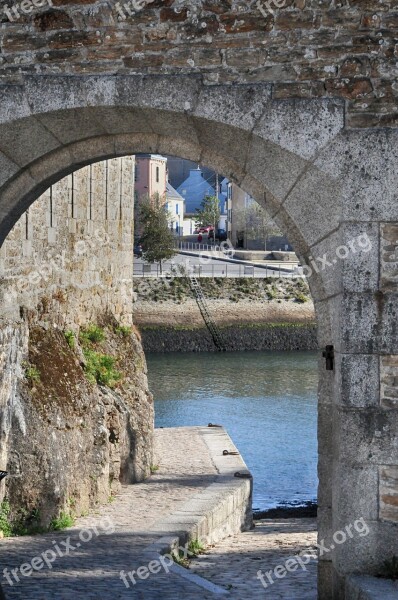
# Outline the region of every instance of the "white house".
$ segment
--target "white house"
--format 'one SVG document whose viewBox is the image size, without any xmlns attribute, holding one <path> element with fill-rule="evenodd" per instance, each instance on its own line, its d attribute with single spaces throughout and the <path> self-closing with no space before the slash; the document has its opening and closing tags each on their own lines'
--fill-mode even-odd
<svg viewBox="0 0 398 600">
<path fill-rule="evenodd" d="M 166 201 L 165 206 L 170 216 L 170 227 L 175 234 L 179 236 L 184 235 L 183 231 L 184 227 L 184 223 L 185 203 L 184 199 L 173 187 L 168 181 L 166 187 Z"/>
</svg>

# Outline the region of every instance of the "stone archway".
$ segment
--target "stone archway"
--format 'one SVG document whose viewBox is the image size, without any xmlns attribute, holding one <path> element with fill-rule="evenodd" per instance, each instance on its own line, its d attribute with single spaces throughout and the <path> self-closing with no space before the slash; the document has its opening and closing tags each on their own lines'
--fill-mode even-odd
<svg viewBox="0 0 398 600">
<path fill-rule="evenodd" d="M 384 551 L 397 550 L 396 515 L 379 507 L 379 471 L 398 462 L 392 446 L 397 424 L 394 410 L 387 410 L 379 398 L 379 363 L 395 354 L 397 337 L 394 280 L 386 266 L 380 276 L 379 245 L 392 246 L 390 223 L 398 220 L 396 199 L 389 187 L 394 181 L 393 159 L 398 151 L 396 132 L 349 132 L 344 129 L 344 103 L 333 100 L 273 100 L 268 84 L 221 86 L 205 86 L 199 77 L 134 76 L 48 77 L 27 77 L 22 87 L 4 89 L 0 113 L 0 231 L 2 240 L 23 212 L 48 186 L 77 168 L 98 160 L 140 152 L 167 152 L 211 166 L 232 179 L 267 208 L 313 273 L 309 281 L 318 316 L 320 346 L 333 345 L 336 355 L 335 371 L 325 371 L 325 362 L 320 360 L 319 425 L 319 536 L 330 547 L 332 534 L 362 517 L 369 522 L 370 535 L 337 547 L 333 555 L 321 555 L 319 577 L 320 598 L 343 598 L 346 574 L 375 570 Z M 365 233 L 372 246 L 370 252 L 353 251 L 352 241 Z"/>
</svg>

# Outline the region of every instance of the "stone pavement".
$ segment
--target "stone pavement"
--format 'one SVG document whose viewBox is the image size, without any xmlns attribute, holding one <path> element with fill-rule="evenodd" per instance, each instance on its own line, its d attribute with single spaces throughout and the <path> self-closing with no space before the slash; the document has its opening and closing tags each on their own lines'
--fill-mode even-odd
<svg viewBox="0 0 398 600">
<path fill-rule="evenodd" d="M 113 503 L 99 509 L 90 516 L 78 519 L 74 528 L 66 531 L 36 536 L 2 539 L 0 545 L 0 574 L 7 600 L 75 600 L 79 598 L 100 600 L 132 598 L 175 598 L 177 593 L 183 597 L 195 597 L 189 595 L 192 585 L 174 574 L 153 576 L 151 581 L 144 581 L 132 589 L 126 589 L 119 575 L 121 570 L 129 571 L 147 563 L 142 555 L 148 545 L 156 540 L 157 535 L 152 532 L 158 522 L 174 512 L 178 506 L 200 490 L 209 485 L 216 479 L 217 472 L 203 440 L 193 428 L 156 430 L 155 439 L 155 457 L 160 467 L 159 471 L 144 483 L 123 487 L 122 492 Z M 66 556 L 53 561 L 51 570 L 46 567 L 27 576 L 19 575 L 20 582 L 9 585 L 3 575 L 3 568 L 15 569 L 43 552 L 56 549 L 54 541 L 65 554 L 67 550 L 62 542 L 69 537 L 72 546 L 81 545 Z M 92 539 L 86 542 L 79 539 L 79 532 L 97 527 L 98 536 L 92 532 Z M 105 533 L 110 531 L 110 523 L 115 525 L 114 533 Z M 193 585 L 195 592 L 200 589 Z"/>
<path fill-rule="evenodd" d="M 265 589 L 257 577 L 257 572 L 261 569 L 263 574 L 273 569 L 278 565 L 283 565 L 287 559 L 316 544 L 316 519 L 282 519 L 257 521 L 255 529 L 232 536 L 220 542 L 214 547 L 208 549 L 206 553 L 191 562 L 190 567 L 191 571 L 230 591 L 228 597 L 232 600 L 266 600 L 317 600 L 317 561 L 313 560 L 309 562 L 304 572 L 300 566 L 296 571 L 289 573 L 282 579 L 273 578 L 275 582 Z"/>
<path fill-rule="evenodd" d="M 0 576 L 7 600 L 123 600 L 127 599 L 148 600 L 163 599 L 211 600 L 219 596 L 239 600 L 255 598 L 268 598 L 290 600 L 311 600 L 316 597 L 316 566 L 312 564 L 308 573 L 290 574 L 288 578 L 278 581 L 270 592 L 263 589 L 255 576 L 258 569 L 268 570 L 315 541 L 315 523 L 310 520 L 263 522 L 252 531 L 232 536 L 209 549 L 208 553 L 193 561 L 191 569 L 181 577 L 181 568 L 172 566 L 170 573 L 161 572 L 126 588 L 120 577 L 120 571 L 131 571 L 148 564 L 155 557 L 148 548 L 166 533 L 161 527 L 191 498 L 210 487 L 217 480 L 217 470 L 199 428 L 157 429 L 155 437 L 158 471 L 146 482 L 125 487 L 113 503 L 100 508 L 88 517 L 79 518 L 73 529 L 37 536 L 3 539 L 0 544 Z M 43 552 L 48 559 L 48 564 L 30 574 L 28 567 L 19 568 L 36 557 L 43 565 Z M 189 578 L 194 572 L 215 584 L 211 590 L 197 584 Z M 12 585 L 8 584 L 4 576 L 3 568 L 7 568 Z M 17 581 L 10 571 L 16 568 Z M 58 548 L 65 556 L 57 556 Z"/>
</svg>

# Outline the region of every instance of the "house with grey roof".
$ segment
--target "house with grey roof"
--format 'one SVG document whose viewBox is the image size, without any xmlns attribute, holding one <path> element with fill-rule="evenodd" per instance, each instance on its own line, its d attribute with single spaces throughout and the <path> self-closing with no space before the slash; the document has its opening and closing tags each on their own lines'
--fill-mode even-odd
<svg viewBox="0 0 398 600">
<path fill-rule="evenodd" d="M 202 202 L 206 196 L 215 196 L 215 190 L 208 181 L 204 178 L 204 174 L 198 165 L 198 168 L 190 170 L 190 176 L 177 188 L 177 192 L 184 198 L 186 215 L 191 216 L 196 214 L 196 209 L 200 209 Z"/>
<path fill-rule="evenodd" d="M 191 169 L 189 177 L 176 189 L 185 200 L 185 208 L 184 235 L 192 234 L 195 228 L 195 218 L 197 209 L 200 209 L 203 201 L 206 196 L 216 196 L 216 191 L 209 181 L 205 178 L 203 170 L 199 167 L 196 169 Z M 220 203 L 221 218 L 218 226 L 226 230 L 227 202 L 228 179 L 224 178 L 221 183 L 218 192 L 218 196 Z"/>
<path fill-rule="evenodd" d="M 176 235 L 183 235 L 183 226 L 185 210 L 185 203 L 184 199 L 174 188 L 168 181 L 166 184 L 166 202 L 165 206 L 169 214 L 169 219 L 170 227 Z"/>
</svg>

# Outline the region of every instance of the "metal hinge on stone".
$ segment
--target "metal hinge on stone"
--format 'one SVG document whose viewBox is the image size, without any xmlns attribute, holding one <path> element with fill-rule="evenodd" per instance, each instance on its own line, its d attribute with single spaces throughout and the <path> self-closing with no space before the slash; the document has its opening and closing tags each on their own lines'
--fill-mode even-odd
<svg viewBox="0 0 398 600">
<path fill-rule="evenodd" d="M 326 360 L 326 370 L 331 371 L 335 370 L 334 369 L 334 361 L 335 357 L 334 350 L 334 346 L 332 345 L 327 345 L 322 355 Z"/>
</svg>

